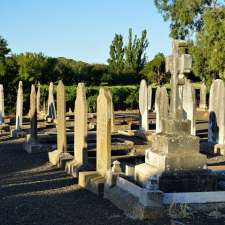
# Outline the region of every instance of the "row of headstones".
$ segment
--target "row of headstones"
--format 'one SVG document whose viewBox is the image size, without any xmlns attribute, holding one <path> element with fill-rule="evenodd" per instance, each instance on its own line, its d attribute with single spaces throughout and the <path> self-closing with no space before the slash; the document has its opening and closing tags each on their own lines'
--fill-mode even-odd
<svg viewBox="0 0 225 225">
<path fill-rule="evenodd" d="M 196 121 L 196 103 L 195 90 L 190 80 L 186 79 L 184 86 L 181 93 L 183 97 L 183 118 L 191 120 L 191 134 L 194 135 L 196 134 L 196 129 L 195 125 Z M 139 108 L 141 116 L 141 129 L 148 132 L 148 111 L 151 110 L 152 102 L 152 89 L 151 85 L 147 86 L 147 82 L 143 79 L 140 84 L 139 95 Z M 169 99 L 166 88 L 162 86 L 163 87 L 157 87 L 155 97 L 155 101 L 156 123 L 156 133 L 162 132 L 162 125 L 161 123 L 163 118 L 168 118 L 169 114 Z M 199 107 L 204 110 L 208 109 L 207 108 L 206 101 L 207 86 L 202 82 L 200 89 L 200 103 Z"/>
</svg>

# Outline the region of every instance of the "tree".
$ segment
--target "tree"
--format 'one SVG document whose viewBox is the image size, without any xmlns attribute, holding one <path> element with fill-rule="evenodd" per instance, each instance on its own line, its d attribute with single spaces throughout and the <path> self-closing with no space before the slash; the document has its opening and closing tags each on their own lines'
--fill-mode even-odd
<svg viewBox="0 0 225 225">
<path fill-rule="evenodd" d="M 215 8 L 209 9 L 204 13 L 203 20 L 203 26 L 201 30 L 197 35 L 195 44 L 191 47 L 191 51 L 193 58 L 194 64 L 193 62 L 193 67 L 194 73 L 202 79 L 210 82 L 214 78 L 218 78 L 225 79 L 225 38 L 224 40 L 225 34 L 225 7 L 219 7 Z"/>
<path fill-rule="evenodd" d="M 145 52 L 147 48 L 149 43 L 147 39 L 147 31 L 145 30 L 143 30 L 140 38 L 138 38 L 136 34 L 133 39 L 132 29 L 130 27 L 129 32 L 128 43 L 126 47 L 125 48 L 125 68 L 126 72 L 133 73 L 134 73 L 138 75 L 141 70 L 146 62 L 146 54 Z"/>
<path fill-rule="evenodd" d="M 191 35 L 193 31 L 196 32 L 200 31 L 203 25 L 203 15 L 206 9 L 210 7 L 215 7 L 219 5 L 219 1 L 215 0 L 154 0 L 155 4 L 159 11 L 163 16 L 164 20 L 166 21 L 170 20 L 171 22 L 170 26 L 171 30 L 171 34 L 170 32 L 171 37 L 178 39 L 184 39 L 189 35 Z"/>
<path fill-rule="evenodd" d="M 7 41 L 3 38 L 0 35 L 0 77 L 2 77 L 2 79 L 5 75 L 6 68 L 5 59 L 7 55 L 11 50 L 8 47 Z"/>
<path fill-rule="evenodd" d="M 119 74 L 123 72 L 124 68 L 124 46 L 123 39 L 122 35 L 118 34 L 115 34 L 115 36 L 110 47 L 110 57 L 108 60 L 109 67 L 109 71 L 114 73 Z"/>
<path fill-rule="evenodd" d="M 165 58 L 163 54 L 164 53 L 158 53 L 153 59 L 146 64 L 141 72 L 142 76 L 146 79 L 151 83 L 156 83 L 159 85 L 168 81 L 170 77 L 166 76 L 165 69 Z"/>
</svg>

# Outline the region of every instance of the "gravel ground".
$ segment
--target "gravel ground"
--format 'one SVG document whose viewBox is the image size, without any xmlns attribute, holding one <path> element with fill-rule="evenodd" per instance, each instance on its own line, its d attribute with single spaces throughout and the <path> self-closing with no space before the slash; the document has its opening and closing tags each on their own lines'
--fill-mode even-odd
<svg viewBox="0 0 225 225">
<path fill-rule="evenodd" d="M 52 166 L 48 162 L 47 153 L 43 153 L 30 155 L 26 153 L 22 150 L 22 140 L 9 140 L 0 143 L 0 225 L 66 225 L 132 225 L 176 225 L 195 224 L 208 225 L 225 224 L 225 211 L 221 210 L 222 214 L 217 210 L 213 204 L 212 209 L 206 206 L 205 213 L 199 212 L 194 216 L 186 220 L 172 219 L 165 218 L 160 221 L 136 221 L 126 217 L 121 210 L 119 210 L 107 200 L 98 198 L 93 194 L 79 187 L 74 179 L 69 176 L 63 171 Z M 199 206 L 196 212 L 204 207 Z M 207 217 L 211 213 L 213 217 Z"/>
</svg>

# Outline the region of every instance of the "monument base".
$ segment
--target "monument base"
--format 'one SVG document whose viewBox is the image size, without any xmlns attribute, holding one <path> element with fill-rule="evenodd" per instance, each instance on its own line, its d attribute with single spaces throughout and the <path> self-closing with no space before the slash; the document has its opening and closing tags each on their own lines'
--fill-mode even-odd
<svg viewBox="0 0 225 225">
<path fill-rule="evenodd" d="M 99 196 L 99 197 L 103 197 L 104 195 L 104 188 L 105 178 L 102 176 L 96 171 L 86 171 L 84 172 L 80 172 L 79 175 L 79 185 L 84 188 Z"/>
<path fill-rule="evenodd" d="M 66 162 L 65 169 L 66 172 L 71 175 L 75 178 L 78 178 L 79 176 L 79 172 L 84 171 L 91 170 L 90 166 L 80 163 L 74 159 L 73 160 Z"/>
<path fill-rule="evenodd" d="M 72 160 L 73 158 L 73 156 L 66 152 L 62 152 L 58 150 L 54 150 L 54 151 L 48 153 L 48 155 L 50 163 L 60 168 L 64 168 L 67 161 Z"/>
<path fill-rule="evenodd" d="M 11 137 L 16 138 L 21 138 L 26 136 L 26 132 L 22 130 L 18 130 L 14 129 L 15 130 L 11 130 Z"/>
</svg>

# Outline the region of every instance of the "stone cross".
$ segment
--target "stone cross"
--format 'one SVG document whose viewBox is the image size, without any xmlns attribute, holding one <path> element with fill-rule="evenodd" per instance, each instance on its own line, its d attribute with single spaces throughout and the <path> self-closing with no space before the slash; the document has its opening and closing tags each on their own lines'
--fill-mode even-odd
<svg viewBox="0 0 225 225">
<path fill-rule="evenodd" d="M 141 125 L 140 129 L 144 131 L 148 131 L 148 91 L 147 84 L 145 80 L 141 80 L 139 91 L 139 108 L 141 116 Z"/>
<path fill-rule="evenodd" d="M 199 108 L 204 110 L 208 109 L 207 108 L 206 100 L 207 88 L 204 82 L 202 82 L 200 88 L 200 101 Z"/>
<path fill-rule="evenodd" d="M 23 113 L 23 86 L 22 81 L 19 81 L 19 84 L 17 96 L 16 111 L 16 130 L 20 130 L 22 129 Z"/>
<path fill-rule="evenodd" d="M 40 101 L 41 95 L 40 86 L 40 82 L 38 82 L 37 96 L 37 101 L 36 99 L 37 107 L 36 105 L 37 111 L 37 113 L 40 113 Z"/>
<path fill-rule="evenodd" d="M 184 78 L 185 74 L 187 74 L 191 72 L 192 60 L 191 56 L 188 54 L 186 54 L 188 45 L 185 41 L 179 40 L 173 40 L 172 45 L 172 55 L 166 57 L 166 72 L 170 73 L 171 75 L 171 90 L 170 111 L 170 116 L 175 119 L 179 119 L 179 120 L 183 119 L 182 98 L 182 91 L 184 83 Z"/>
<path fill-rule="evenodd" d="M 31 128 L 31 132 L 30 136 L 32 141 L 35 142 L 37 141 L 37 110 L 36 106 L 37 108 L 36 99 L 37 99 L 35 87 L 34 85 L 31 86 L 30 103 L 30 116 Z"/>
<path fill-rule="evenodd" d="M 156 133 L 160 133 L 163 132 L 162 125 L 162 119 L 168 118 L 169 100 L 166 88 L 164 87 L 158 87 L 156 91 L 155 99 L 155 103 L 156 119 Z"/>
<path fill-rule="evenodd" d="M 105 177 L 108 170 L 111 169 L 111 130 L 112 108 L 111 110 L 112 105 L 108 90 L 106 87 L 101 87 L 100 90 L 97 100 L 97 154 L 97 160 L 96 165 L 97 171 L 101 176 Z"/>
<path fill-rule="evenodd" d="M 65 90 L 63 82 L 60 80 L 57 86 L 57 150 L 61 152 L 67 152 L 67 145 L 66 128 L 66 107 L 65 94 Z"/>
<path fill-rule="evenodd" d="M 225 144 L 225 105 L 224 101 L 225 95 L 225 85 L 223 81 L 219 79 L 215 80 L 214 80 L 212 84 L 210 89 L 209 106 L 209 110 L 208 131 L 208 142 L 210 142 L 216 144 Z"/>
<path fill-rule="evenodd" d="M 0 125 L 4 123 L 4 115 L 5 117 L 4 108 L 4 91 L 3 86 L 4 85 L 0 84 Z"/>
<path fill-rule="evenodd" d="M 185 79 L 185 83 L 183 89 L 183 105 L 184 115 L 184 119 L 189 119 L 191 122 L 191 133 L 192 135 L 196 135 L 196 105 L 195 94 L 195 90 L 193 87 L 193 86 L 189 79 Z"/>
<path fill-rule="evenodd" d="M 48 102 L 47 117 L 50 118 L 52 118 L 54 120 L 56 117 L 56 112 L 54 99 L 53 90 L 54 87 L 52 82 L 51 81 L 49 87 Z"/>
<path fill-rule="evenodd" d="M 148 110 L 151 110 L 152 104 L 152 86 L 150 85 L 148 85 Z"/>
<path fill-rule="evenodd" d="M 79 164 L 83 164 L 87 163 L 88 159 L 87 150 L 87 131 L 88 133 L 87 126 L 87 112 L 88 114 L 87 106 L 86 93 L 86 89 L 84 83 L 79 83 L 77 89 L 75 104 L 74 117 L 75 115 L 74 130 L 74 134 L 75 132 L 74 139 L 74 158 Z"/>
</svg>

